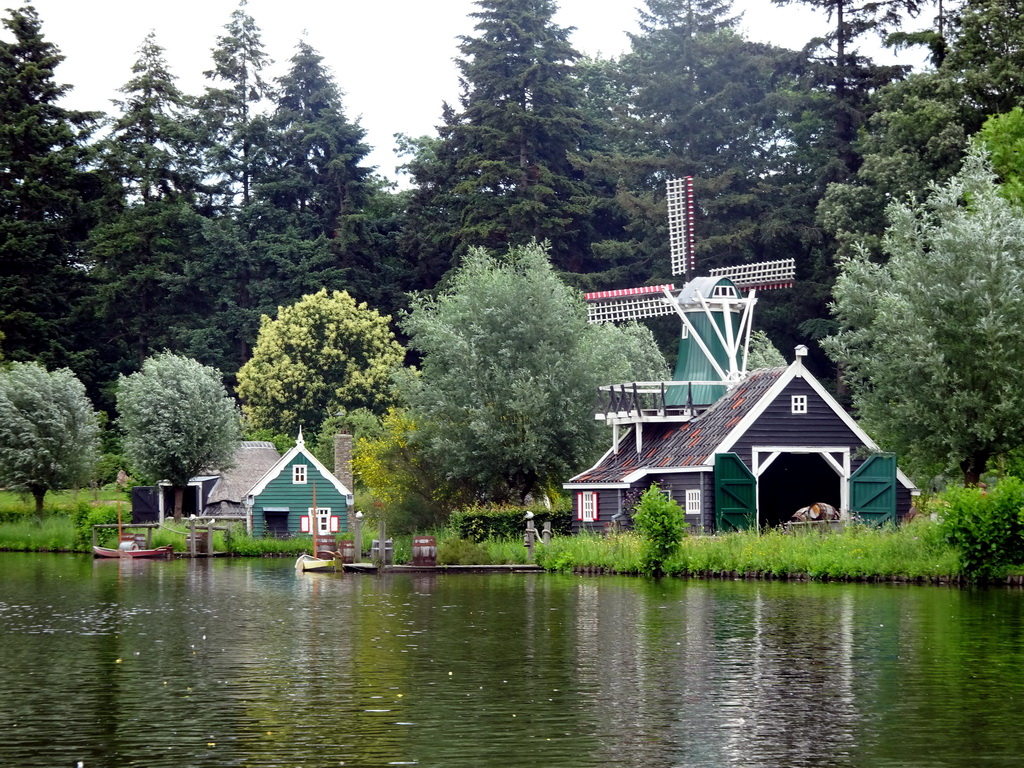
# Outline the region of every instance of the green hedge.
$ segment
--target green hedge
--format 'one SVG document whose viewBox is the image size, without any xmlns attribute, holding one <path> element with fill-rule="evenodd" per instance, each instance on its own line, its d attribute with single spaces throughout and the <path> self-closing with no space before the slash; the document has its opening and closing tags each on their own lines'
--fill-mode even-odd
<svg viewBox="0 0 1024 768">
<path fill-rule="evenodd" d="M 572 533 L 571 500 L 563 499 L 556 503 L 550 511 L 542 505 L 518 506 L 505 505 L 484 507 L 480 506 L 454 512 L 450 518 L 449 527 L 459 538 L 479 542 L 489 539 L 504 539 L 523 535 L 525 530 L 525 516 L 528 511 L 534 513 L 534 522 L 538 531 L 542 530 L 545 522 L 551 522 L 553 533 L 557 535 L 568 535 Z"/>
</svg>

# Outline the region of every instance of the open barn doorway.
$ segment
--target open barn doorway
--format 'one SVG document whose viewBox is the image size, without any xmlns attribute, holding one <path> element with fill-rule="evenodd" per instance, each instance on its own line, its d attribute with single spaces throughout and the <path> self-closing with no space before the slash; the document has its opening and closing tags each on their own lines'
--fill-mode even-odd
<svg viewBox="0 0 1024 768">
<path fill-rule="evenodd" d="M 759 523 L 763 527 L 775 527 L 783 524 L 800 508 L 823 501 L 841 510 L 841 477 L 822 455 L 815 453 L 786 453 L 778 456 L 758 478 Z"/>
</svg>

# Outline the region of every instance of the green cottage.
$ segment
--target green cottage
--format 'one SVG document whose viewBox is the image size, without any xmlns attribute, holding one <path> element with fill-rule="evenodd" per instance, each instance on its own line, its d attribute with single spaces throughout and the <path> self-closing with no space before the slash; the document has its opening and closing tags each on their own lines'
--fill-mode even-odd
<svg viewBox="0 0 1024 768">
<path fill-rule="evenodd" d="M 344 533 L 348 530 L 348 511 L 353 503 L 352 491 L 322 465 L 305 445 L 300 427 L 296 443 L 252 488 L 247 496 L 248 518 L 247 523 L 250 534 L 286 537 L 310 533 L 310 517 L 315 519 L 316 534 L 321 535 Z M 314 492 L 316 501 L 315 514 L 313 510 Z"/>
</svg>

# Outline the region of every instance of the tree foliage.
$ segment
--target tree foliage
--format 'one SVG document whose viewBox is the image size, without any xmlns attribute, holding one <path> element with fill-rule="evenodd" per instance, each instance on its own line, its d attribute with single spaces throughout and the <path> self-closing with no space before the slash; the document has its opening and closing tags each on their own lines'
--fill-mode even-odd
<svg viewBox="0 0 1024 768">
<path fill-rule="evenodd" d="M 267 428 L 278 432 L 293 433 L 302 425 L 312 432 L 337 411 L 366 408 L 381 415 L 393 402 L 391 377 L 404 358 L 404 351 L 390 328 L 390 318 L 356 301 L 346 292 L 322 290 L 280 310 L 276 319 L 264 315 L 252 358 L 240 369 L 238 392 L 243 402 L 243 412 L 255 428 Z"/>
<path fill-rule="evenodd" d="M 1024 281 L 1024 216 L 1000 196 L 990 167 L 981 151 L 971 150 L 961 171 L 945 185 L 931 185 L 926 199 L 890 205 L 883 247 L 890 260 L 885 264 L 872 263 L 864 249 L 844 262 L 835 292 L 834 313 L 842 329 L 824 342 L 826 350 L 843 368 L 862 422 L 886 446 L 896 450 L 921 471 L 960 467 L 966 483 L 975 483 L 990 457 L 1020 445 L 1024 434 L 1024 392 L 1019 383 L 1024 375 L 1024 302 L 1020 302 L 1019 287 Z"/>
<path fill-rule="evenodd" d="M 92 224 L 89 202 L 97 197 L 97 179 L 87 168 L 92 153 L 88 145 L 97 114 L 64 109 L 59 103 L 71 87 L 57 83 L 55 69 L 64 59 L 55 46 L 44 39 L 39 15 L 30 6 L 11 10 L 1 25 L 13 36 L 11 40 L 0 39 L 0 259 L 0 329 L 4 332 L 7 357 L 20 360 L 37 360 L 50 367 L 84 362 L 76 355 L 91 341 L 78 333 L 84 325 L 81 309 L 89 295 L 79 246 Z"/>
<path fill-rule="evenodd" d="M 407 378 L 404 390 L 419 442 L 429 465 L 449 483 L 479 500 L 520 501 L 528 494 L 542 491 L 566 478 L 592 458 L 601 440 L 591 412 L 597 386 L 608 381 L 636 380 L 630 359 L 613 353 L 622 337 L 588 325 L 581 295 L 565 286 L 553 272 L 544 247 L 534 243 L 494 257 L 481 249 L 471 251 L 444 291 L 437 296 L 417 295 L 403 325 L 412 347 L 423 355 L 421 376 Z M 663 359 L 654 369 L 665 367 Z"/>
<path fill-rule="evenodd" d="M 13 363 L 8 370 L 0 370 L 0 486 L 31 493 L 35 500 L 37 516 L 42 517 L 46 491 L 67 488 L 89 480 L 98 458 L 99 444 L 99 422 L 82 384 L 69 369 L 61 369 L 51 372 L 36 363 Z"/>
<path fill-rule="evenodd" d="M 166 480 L 175 488 L 175 519 L 180 519 L 183 488 L 190 478 L 204 471 L 228 468 L 241 436 L 238 410 L 224 388 L 220 372 L 190 359 L 169 353 L 162 353 L 146 359 L 140 372 L 120 377 L 117 390 L 118 424 L 124 434 L 123 449 L 135 473 L 155 481 Z"/>
</svg>

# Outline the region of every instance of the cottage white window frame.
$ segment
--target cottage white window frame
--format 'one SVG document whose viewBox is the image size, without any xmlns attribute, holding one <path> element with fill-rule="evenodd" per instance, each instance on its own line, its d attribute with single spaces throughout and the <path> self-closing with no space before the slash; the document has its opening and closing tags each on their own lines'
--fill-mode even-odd
<svg viewBox="0 0 1024 768">
<path fill-rule="evenodd" d="M 316 525 L 316 531 L 317 535 L 328 535 L 337 531 L 337 521 L 332 519 L 332 508 L 317 507 L 314 514 L 314 508 L 308 508 L 307 513 L 311 519 L 315 514 Z"/>
<path fill-rule="evenodd" d="M 597 518 L 597 492 L 593 491 L 583 491 L 580 496 L 581 512 L 581 522 L 595 522 Z"/>
<path fill-rule="evenodd" d="M 308 479 L 308 467 L 304 464 L 293 465 L 293 484 L 306 484 Z"/>
<path fill-rule="evenodd" d="M 699 515 L 701 511 L 701 499 L 702 495 L 700 489 L 691 489 L 686 491 L 685 500 L 685 515 Z"/>
<path fill-rule="evenodd" d="M 807 395 L 791 395 L 791 414 L 802 415 L 808 413 L 808 399 Z"/>
</svg>

